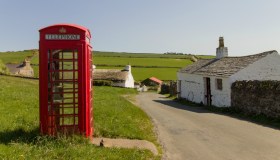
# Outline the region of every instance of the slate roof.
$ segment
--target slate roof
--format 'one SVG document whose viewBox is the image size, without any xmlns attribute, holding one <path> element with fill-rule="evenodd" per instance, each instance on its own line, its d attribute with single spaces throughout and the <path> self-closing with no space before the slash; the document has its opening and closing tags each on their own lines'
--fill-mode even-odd
<svg viewBox="0 0 280 160">
<path fill-rule="evenodd" d="M 253 55 L 238 57 L 226 57 L 219 59 L 202 59 L 186 67 L 181 69 L 179 72 L 184 73 L 195 74 L 213 76 L 229 77 L 230 76 L 245 68 L 249 65 L 261 59 L 266 56 L 275 52 L 277 53 L 277 51 L 273 50 Z"/>
<path fill-rule="evenodd" d="M 20 65 L 22 64 L 6 64 L 6 66 L 9 70 L 10 73 L 15 74 L 19 72 L 22 66 Z"/>
<path fill-rule="evenodd" d="M 93 79 L 96 80 L 104 80 L 121 81 L 125 81 L 127 78 L 129 73 L 130 72 L 125 70 L 109 69 L 95 69 L 93 72 Z"/>
</svg>

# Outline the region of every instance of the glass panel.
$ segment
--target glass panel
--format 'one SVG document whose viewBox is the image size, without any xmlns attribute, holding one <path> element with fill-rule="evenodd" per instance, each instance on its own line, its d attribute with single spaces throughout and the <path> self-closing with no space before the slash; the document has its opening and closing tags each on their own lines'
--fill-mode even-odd
<svg viewBox="0 0 280 160">
<path fill-rule="evenodd" d="M 76 130 L 78 123 L 78 54 L 77 50 L 48 50 L 48 92 L 49 116 L 55 116 L 55 118 L 51 118 L 50 127 L 54 127 L 59 131 L 65 133 L 70 130 Z M 72 129 L 68 128 L 72 126 Z"/>
</svg>

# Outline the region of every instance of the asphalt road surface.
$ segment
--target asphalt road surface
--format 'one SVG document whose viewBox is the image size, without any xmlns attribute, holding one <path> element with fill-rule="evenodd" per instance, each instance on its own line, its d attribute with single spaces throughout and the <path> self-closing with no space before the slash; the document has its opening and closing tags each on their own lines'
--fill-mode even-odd
<svg viewBox="0 0 280 160">
<path fill-rule="evenodd" d="M 280 131 L 276 129 L 271 128 L 256 124 L 251 122 L 209 112 L 203 108 L 193 107 L 188 107 L 177 103 L 165 98 L 161 95 L 154 93 L 140 93 L 136 98 L 136 103 L 153 118 L 158 133 L 159 139 L 164 148 L 164 155 L 163 159 L 174 160 L 280 160 Z"/>
</svg>

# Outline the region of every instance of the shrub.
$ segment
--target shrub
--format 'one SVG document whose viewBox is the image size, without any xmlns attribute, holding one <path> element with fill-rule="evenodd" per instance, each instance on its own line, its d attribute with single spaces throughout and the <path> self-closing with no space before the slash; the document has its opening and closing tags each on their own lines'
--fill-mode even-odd
<svg viewBox="0 0 280 160">
<path fill-rule="evenodd" d="M 148 90 L 151 91 L 160 91 L 159 88 L 159 86 L 148 86 Z"/>
<path fill-rule="evenodd" d="M 170 85 L 166 84 L 162 84 L 161 87 L 160 95 L 161 94 L 169 94 L 170 92 Z"/>
<path fill-rule="evenodd" d="M 113 84 L 113 82 L 108 80 L 94 80 L 93 83 L 94 86 L 112 86 Z"/>
<path fill-rule="evenodd" d="M 9 74 L 9 71 L 5 64 L 3 63 L 1 59 L 0 60 L 0 74 Z"/>
</svg>

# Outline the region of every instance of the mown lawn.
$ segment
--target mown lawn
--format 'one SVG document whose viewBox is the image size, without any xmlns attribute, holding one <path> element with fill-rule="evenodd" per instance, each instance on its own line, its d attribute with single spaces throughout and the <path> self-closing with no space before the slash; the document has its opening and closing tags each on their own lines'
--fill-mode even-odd
<svg viewBox="0 0 280 160">
<path fill-rule="evenodd" d="M 0 132 L 0 159 L 158 159 L 161 157 L 154 157 L 150 151 L 146 151 L 134 149 L 127 149 L 105 148 L 95 147 L 86 140 L 78 136 L 53 138 L 39 135 L 39 118 L 38 81 L 4 76 L 0 76 L 0 119 L 1 123 Z M 120 137 L 134 139 L 145 139 L 153 142 L 157 144 L 156 137 L 153 132 L 151 123 L 147 115 L 141 110 L 124 99 L 121 95 L 132 95 L 136 94 L 134 90 L 120 88 L 104 87 L 95 87 L 94 94 L 94 114 L 95 136 L 116 137 Z"/>
</svg>

